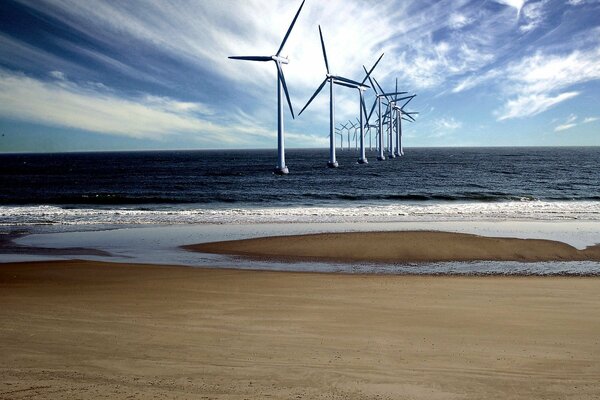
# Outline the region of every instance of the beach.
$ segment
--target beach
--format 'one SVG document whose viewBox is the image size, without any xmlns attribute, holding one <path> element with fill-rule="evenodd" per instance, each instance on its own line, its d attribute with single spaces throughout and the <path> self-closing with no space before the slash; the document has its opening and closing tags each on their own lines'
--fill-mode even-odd
<svg viewBox="0 0 600 400">
<path fill-rule="evenodd" d="M 0 398 L 197 398 L 220 399 L 266 398 L 299 398 L 528 399 L 597 398 L 599 394 L 600 354 L 600 279 L 592 277 L 499 277 L 363 275 L 254 271 L 101 263 L 88 260 L 0 264 Z"/>
</svg>

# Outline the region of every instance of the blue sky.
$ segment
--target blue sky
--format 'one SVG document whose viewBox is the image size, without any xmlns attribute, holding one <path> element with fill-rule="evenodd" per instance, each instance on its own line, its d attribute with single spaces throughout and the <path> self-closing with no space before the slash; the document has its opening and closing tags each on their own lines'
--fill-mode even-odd
<svg viewBox="0 0 600 400">
<path fill-rule="evenodd" d="M 229 55 L 274 55 L 301 1 L 256 0 L 180 1 L 4 0 L 0 2 L 0 152 L 141 149 L 276 148 L 276 78 L 274 64 L 228 60 Z M 358 81 L 363 79 L 362 64 L 370 66 L 382 52 L 386 54 L 373 74 L 386 90 L 392 90 L 397 77 L 400 89 L 418 94 L 411 106 L 420 113 L 416 123 L 404 125 L 405 146 L 600 145 L 600 0 L 483 0 L 479 1 L 367 0 L 327 1 L 308 0 L 282 53 L 291 59 L 284 69 L 295 110 L 299 111 L 326 74 L 316 26 L 322 25 L 332 72 Z M 286 109 L 286 144 L 291 147 L 327 147 L 328 97 L 325 90 L 300 117 L 293 121 Z M 358 116 L 357 92 L 341 87 L 337 89 L 337 123 Z M 367 101 L 372 103 L 372 92 L 367 94 Z"/>
</svg>

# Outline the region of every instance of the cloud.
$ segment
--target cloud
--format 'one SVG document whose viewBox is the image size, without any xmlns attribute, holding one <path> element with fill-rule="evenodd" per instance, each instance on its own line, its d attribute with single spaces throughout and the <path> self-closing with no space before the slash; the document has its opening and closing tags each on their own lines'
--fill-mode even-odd
<svg viewBox="0 0 600 400">
<path fill-rule="evenodd" d="M 577 126 L 577 124 L 573 123 L 564 124 L 556 126 L 554 130 L 556 132 L 567 130 Z"/>
<path fill-rule="evenodd" d="M 498 120 L 530 116 L 538 114 L 561 102 L 568 100 L 578 95 L 580 91 L 564 91 L 575 85 L 595 80 L 600 79 L 600 46 L 586 51 L 576 50 L 564 55 L 548 55 L 540 52 L 509 65 L 503 74 L 507 86 L 506 93 L 516 92 L 518 97 L 507 100 L 503 108 L 495 112 Z"/>
<path fill-rule="evenodd" d="M 523 20 L 526 22 L 518 28 L 522 32 L 528 32 L 532 31 L 542 24 L 546 16 L 546 11 L 545 7 L 548 1 L 549 0 L 540 0 L 542 1 L 533 2 L 525 4 L 522 9 Z"/>
<path fill-rule="evenodd" d="M 495 2 L 514 8 L 517 12 L 517 20 L 519 17 L 522 9 L 524 5 L 526 0 L 495 0 Z"/>
<path fill-rule="evenodd" d="M 460 29 L 472 23 L 473 21 L 474 20 L 461 13 L 455 12 L 457 13 L 453 13 L 449 16 L 449 20 L 448 22 L 449 26 L 453 29 Z"/>
<path fill-rule="evenodd" d="M 515 118 L 521 118 L 536 115 L 563 101 L 564 101 L 579 95 L 579 92 L 566 92 L 555 96 L 550 96 L 543 94 L 533 94 L 521 95 L 516 98 L 508 101 L 507 102 L 502 110 L 496 112 L 498 121 Z"/>
<path fill-rule="evenodd" d="M 98 133 L 130 137 L 141 139 L 160 139 L 170 135 L 187 134 L 205 134 L 207 141 L 213 140 L 226 141 L 225 130 L 202 118 L 198 114 L 208 109 L 202 104 L 186 103 L 163 97 L 145 96 L 138 98 L 119 97 L 113 93 L 99 91 L 97 86 L 92 88 L 66 81 L 65 75 L 56 70 L 51 74 L 58 80 L 46 82 L 28 77 L 24 75 L 0 70 L 0 114 L 5 118 L 29 121 L 67 128 L 71 128 Z"/>
<path fill-rule="evenodd" d="M 564 123 L 556 126 L 554 130 L 556 132 L 562 131 L 573 128 L 574 127 L 582 124 L 586 124 L 594 122 L 598 120 L 600 120 L 600 118 L 596 117 L 587 117 L 583 119 L 580 123 L 576 122 L 578 118 L 575 114 L 571 114 L 565 121 Z"/>
<path fill-rule="evenodd" d="M 441 137 L 446 136 L 457 130 L 461 128 L 463 124 L 459 121 L 452 117 L 441 117 L 431 121 L 432 128 L 430 137 L 434 137 L 437 138 Z"/>
</svg>

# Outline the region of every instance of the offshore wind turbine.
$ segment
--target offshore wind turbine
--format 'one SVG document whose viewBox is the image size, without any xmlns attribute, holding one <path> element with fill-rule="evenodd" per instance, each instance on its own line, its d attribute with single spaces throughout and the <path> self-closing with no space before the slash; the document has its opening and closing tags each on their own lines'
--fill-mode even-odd
<svg viewBox="0 0 600 400">
<path fill-rule="evenodd" d="M 278 145 L 278 158 L 276 167 L 274 173 L 278 175 L 284 175 L 290 173 L 285 163 L 284 127 L 283 122 L 282 87 L 285 94 L 289 108 L 293 118 L 295 118 L 293 109 L 282 68 L 282 64 L 289 64 L 288 58 L 280 56 L 284 46 L 291 32 L 305 2 L 305 0 L 303 0 L 293 20 L 288 29 L 280 46 L 275 55 L 267 56 L 229 56 L 230 59 L 264 62 L 273 61 L 277 69 L 277 109 Z"/>
<path fill-rule="evenodd" d="M 365 152 L 364 127 L 363 114 L 366 119 L 367 115 L 366 107 L 364 100 L 364 91 L 369 88 L 365 83 L 384 55 L 383 52 L 379 57 L 375 63 L 367 73 L 365 77 L 361 83 L 361 86 L 357 87 L 359 94 L 359 100 L 360 102 L 359 107 L 360 117 L 359 121 L 360 135 L 360 156 L 358 160 L 358 164 L 364 164 L 368 163 Z"/>
<path fill-rule="evenodd" d="M 404 108 L 416 95 L 409 96 L 403 99 L 408 99 L 402 107 L 395 106 L 396 110 L 396 153 L 398 157 L 404 155 L 402 143 L 402 130 L 401 121 L 405 120 L 409 122 L 413 122 L 416 120 L 411 116 L 414 114 L 418 114 L 418 112 L 405 112 Z M 403 100 L 402 98 L 398 100 Z"/>
<path fill-rule="evenodd" d="M 385 148 L 384 143 L 383 126 L 385 122 L 385 116 L 388 116 L 388 128 L 391 115 L 388 115 L 390 107 L 390 97 L 408 93 L 406 92 L 398 92 L 396 83 L 396 91 L 391 93 L 385 93 L 384 91 L 375 78 L 371 78 L 369 74 L 369 81 L 373 87 L 376 94 L 376 103 L 374 103 L 368 116 L 367 121 L 369 120 L 377 104 L 378 111 L 378 130 L 379 136 L 378 155 L 377 159 L 381 161 L 385 160 L 384 150 Z M 389 152 L 389 158 L 395 158 L 392 150 L 392 132 L 390 126 L 388 142 Z M 382 98 L 385 98 L 388 102 L 387 106 L 388 110 L 384 115 L 382 112 Z M 363 65 L 363 69 L 367 72 L 366 68 Z M 376 89 L 379 88 L 379 93 Z"/>
<path fill-rule="evenodd" d="M 329 96 L 330 94 L 329 110 L 330 122 L 329 120 L 330 140 L 330 155 L 327 167 L 334 168 L 338 167 L 338 162 L 336 161 L 335 146 L 334 124 L 335 116 L 335 101 L 334 84 L 354 88 L 362 87 L 361 83 L 339 76 L 334 75 L 330 73 L 326 49 L 321 28 L 319 24 L 319 32 L 321 44 L 326 71 L 326 75 L 323 81 L 313 94 L 306 104 L 299 113 L 300 116 L 303 112 L 324 87 L 326 83 L 329 83 Z"/>
</svg>

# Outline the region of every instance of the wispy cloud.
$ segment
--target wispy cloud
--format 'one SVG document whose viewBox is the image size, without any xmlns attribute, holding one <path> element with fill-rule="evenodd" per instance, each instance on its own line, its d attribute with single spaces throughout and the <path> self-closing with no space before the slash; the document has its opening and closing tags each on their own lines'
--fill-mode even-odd
<svg viewBox="0 0 600 400">
<path fill-rule="evenodd" d="M 599 117 L 587 117 L 582 120 L 578 123 L 578 117 L 572 113 L 564 122 L 556 126 L 553 131 L 557 132 L 564 131 L 575 127 L 579 125 L 592 123 L 600 119 Z"/>
<path fill-rule="evenodd" d="M 542 24 L 546 16 L 546 12 L 545 7 L 547 6 L 548 0 L 539 0 L 541 1 L 532 2 L 525 4 L 522 8 L 522 18 L 525 22 L 518 28 L 522 32 L 528 32 L 532 31 Z"/>
<path fill-rule="evenodd" d="M 508 101 L 502 109 L 496 112 L 497 119 L 501 121 L 502 120 L 532 116 L 536 115 L 561 102 L 577 96 L 580 92 L 566 92 L 555 96 L 549 96 L 545 94 L 533 94 L 521 95 L 516 98 Z"/>
<path fill-rule="evenodd" d="M 51 74 L 57 79 L 53 81 L 43 81 L 22 75 L 0 70 L 0 114 L 6 118 L 37 122 L 50 125 L 76 129 L 98 133 L 138 138 L 160 139 L 170 135 L 191 134 L 204 134 L 207 142 L 218 140 L 227 142 L 226 130 L 202 118 L 200 114 L 206 113 L 208 109 L 205 105 L 177 101 L 172 99 L 146 95 L 138 98 L 128 98 L 120 97 L 110 91 L 102 92 L 96 87 L 88 87 L 68 81 L 63 73 L 54 70 Z"/>
<path fill-rule="evenodd" d="M 547 55 L 539 52 L 516 63 L 509 65 L 504 75 L 509 86 L 505 93 L 513 92 L 517 94 L 516 98 L 509 99 L 502 109 L 496 111 L 496 117 L 500 120 L 530 116 L 538 114 L 561 102 L 568 100 L 578 95 L 580 91 L 564 91 L 577 84 L 600 79 L 600 47 L 585 51 L 576 50 L 566 55 Z"/>
</svg>

